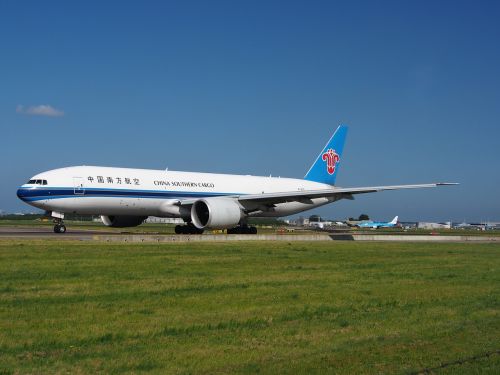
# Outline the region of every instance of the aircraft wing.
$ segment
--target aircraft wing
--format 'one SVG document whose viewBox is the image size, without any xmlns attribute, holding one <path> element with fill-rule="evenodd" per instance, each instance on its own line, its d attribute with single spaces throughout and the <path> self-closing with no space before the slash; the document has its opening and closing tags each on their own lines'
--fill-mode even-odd
<svg viewBox="0 0 500 375">
<path fill-rule="evenodd" d="M 381 186 L 368 187 L 346 188 L 336 188 L 321 190 L 302 191 L 277 193 L 269 193 L 246 195 L 237 196 L 237 199 L 242 202 L 246 201 L 278 203 L 325 197 L 333 197 L 338 196 L 343 198 L 352 199 L 352 195 L 370 193 L 388 190 L 410 189 L 421 188 L 429 188 L 448 185 L 456 185 L 456 183 L 433 183 L 429 184 L 403 185 Z"/>
<path fill-rule="evenodd" d="M 353 199 L 352 195 L 370 193 L 388 190 L 410 189 L 421 188 L 431 188 L 441 186 L 454 185 L 458 185 L 458 183 L 431 183 L 429 184 L 400 185 L 365 187 L 345 188 L 335 188 L 319 190 L 309 190 L 289 192 L 264 193 L 260 194 L 230 195 L 226 197 L 238 200 L 243 204 L 249 202 L 273 204 L 296 201 L 303 201 L 309 199 L 327 197 L 336 197 L 339 199 Z M 194 203 L 195 199 L 187 199 L 185 200 L 180 200 L 177 204 L 184 205 L 190 205 Z"/>
</svg>

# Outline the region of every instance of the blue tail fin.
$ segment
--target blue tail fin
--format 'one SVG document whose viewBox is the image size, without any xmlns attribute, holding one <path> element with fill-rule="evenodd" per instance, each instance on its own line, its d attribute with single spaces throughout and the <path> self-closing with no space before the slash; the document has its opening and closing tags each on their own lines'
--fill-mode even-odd
<svg viewBox="0 0 500 375">
<path fill-rule="evenodd" d="M 344 125 L 340 125 L 336 130 L 304 177 L 307 180 L 334 185 L 341 159 L 348 128 Z"/>
</svg>

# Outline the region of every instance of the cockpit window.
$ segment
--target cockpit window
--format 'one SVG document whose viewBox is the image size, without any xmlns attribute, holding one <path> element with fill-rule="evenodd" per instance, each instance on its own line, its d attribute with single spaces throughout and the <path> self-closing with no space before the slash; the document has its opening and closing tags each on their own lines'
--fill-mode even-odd
<svg viewBox="0 0 500 375">
<path fill-rule="evenodd" d="M 47 185 L 47 180 L 43 180 L 39 179 L 36 180 L 34 179 L 30 180 L 29 180 L 27 184 L 45 185 Z"/>
</svg>

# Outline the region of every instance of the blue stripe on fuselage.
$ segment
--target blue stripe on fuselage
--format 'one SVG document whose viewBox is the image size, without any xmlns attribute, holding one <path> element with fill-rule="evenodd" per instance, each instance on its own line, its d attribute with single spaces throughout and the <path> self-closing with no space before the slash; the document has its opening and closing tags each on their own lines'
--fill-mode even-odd
<svg viewBox="0 0 500 375">
<path fill-rule="evenodd" d="M 101 197 L 124 198 L 152 198 L 169 199 L 192 198 L 213 197 L 229 195 L 233 195 L 236 193 L 204 192 L 170 191 L 154 190 L 119 189 L 107 188 L 85 188 L 84 193 L 80 192 L 75 192 L 75 188 L 61 187 L 27 188 L 20 187 L 17 192 L 17 196 L 24 201 L 34 201 L 52 199 L 83 197 Z"/>
</svg>

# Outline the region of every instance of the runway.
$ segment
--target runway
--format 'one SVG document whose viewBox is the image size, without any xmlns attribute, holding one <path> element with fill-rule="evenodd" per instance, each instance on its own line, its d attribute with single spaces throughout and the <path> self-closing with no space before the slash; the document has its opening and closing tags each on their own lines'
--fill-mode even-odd
<svg viewBox="0 0 500 375">
<path fill-rule="evenodd" d="M 470 235 L 435 235 L 381 234 L 353 233 L 349 232 L 339 233 L 297 234 L 266 234 L 248 235 L 236 234 L 232 235 L 222 234 L 187 235 L 134 233 L 126 232 L 120 233 L 103 230 L 92 230 L 70 229 L 64 234 L 54 233 L 51 227 L 35 227 L 31 228 L 21 227 L 0 227 L 0 239 L 16 239 L 20 240 L 33 239 L 69 240 L 78 241 L 96 241 L 124 243 L 144 243 L 153 242 L 157 243 L 178 242 L 215 242 L 238 241 L 287 241 L 291 242 L 300 241 L 364 241 L 391 242 L 395 241 L 404 242 L 489 242 L 500 243 L 500 236 Z"/>
<path fill-rule="evenodd" d="M 34 227 L 30 228 L 20 227 L 0 227 L 0 238 L 30 239 L 51 238 L 65 240 L 93 240 L 93 236 L 98 235 L 121 235 L 111 232 L 103 231 L 81 230 L 69 230 L 64 234 L 54 233 L 52 227 Z"/>
</svg>

